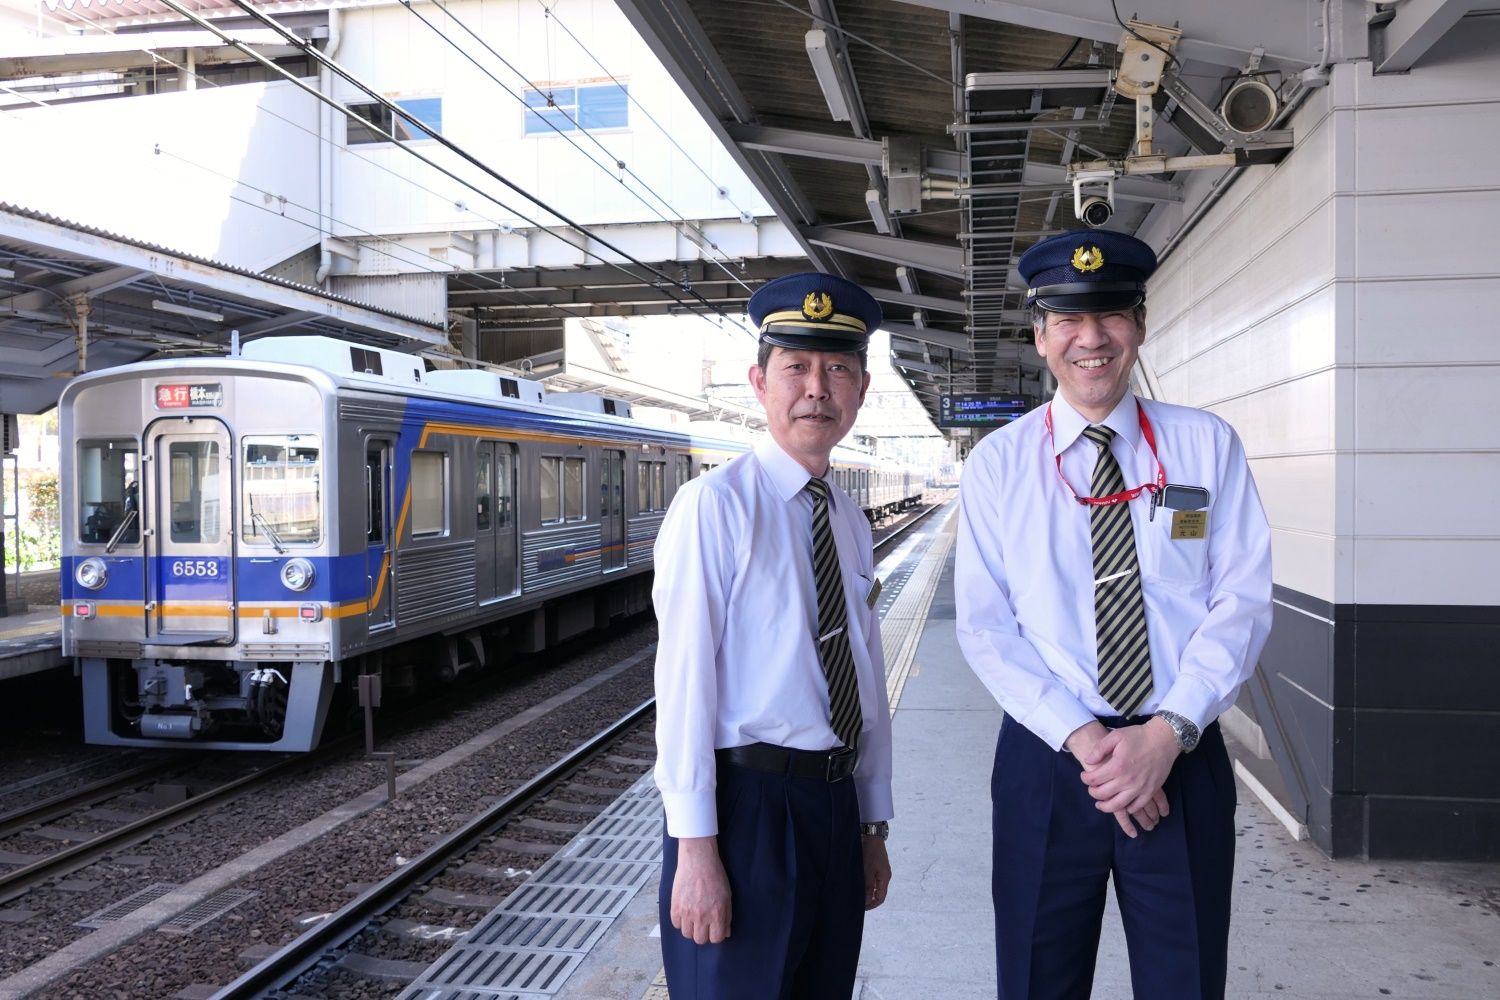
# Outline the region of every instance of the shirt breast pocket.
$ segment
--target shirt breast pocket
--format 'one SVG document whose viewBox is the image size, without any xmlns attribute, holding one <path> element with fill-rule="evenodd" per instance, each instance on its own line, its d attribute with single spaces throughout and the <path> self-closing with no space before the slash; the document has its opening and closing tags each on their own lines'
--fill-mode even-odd
<svg viewBox="0 0 1500 1000">
<path fill-rule="evenodd" d="M 1202 529 L 1202 537 L 1173 537 L 1174 511 L 1158 509 L 1155 519 L 1145 522 L 1138 550 L 1142 573 L 1145 578 L 1179 586 L 1192 586 L 1207 582 L 1207 528 Z M 1211 522 L 1212 509 L 1203 512 Z M 1185 535 L 1193 532 L 1178 532 Z"/>
</svg>

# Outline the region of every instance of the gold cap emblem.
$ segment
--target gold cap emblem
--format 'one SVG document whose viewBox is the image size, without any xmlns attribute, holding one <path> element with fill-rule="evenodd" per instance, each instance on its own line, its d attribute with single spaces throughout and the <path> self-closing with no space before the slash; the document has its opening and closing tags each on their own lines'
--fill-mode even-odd
<svg viewBox="0 0 1500 1000">
<path fill-rule="evenodd" d="M 1092 272 L 1101 268 L 1104 263 L 1104 257 L 1101 250 L 1096 246 L 1080 246 L 1074 250 L 1071 263 L 1073 268 L 1081 272 Z"/>
<path fill-rule="evenodd" d="M 834 307 L 831 296 L 826 293 L 811 292 L 806 295 L 802 306 L 802 313 L 807 319 L 820 320 L 826 319 L 833 314 Z"/>
</svg>

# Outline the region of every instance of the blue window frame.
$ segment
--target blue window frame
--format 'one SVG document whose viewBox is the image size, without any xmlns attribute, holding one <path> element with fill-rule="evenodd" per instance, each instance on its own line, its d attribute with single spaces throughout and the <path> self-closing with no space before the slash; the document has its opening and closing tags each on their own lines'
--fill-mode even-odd
<svg viewBox="0 0 1500 1000">
<path fill-rule="evenodd" d="M 350 110 L 375 125 L 380 131 L 373 130 L 351 116 L 347 120 L 347 145 L 390 142 L 389 134 L 399 141 L 414 141 L 430 139 L 442 133 L 442 99 L 435 97 L 397 100 L 393 102 L 415 122 L 395 113 L 385 105 L 375 103 L 349 104 Z"/>
<path fill-rule="evenodd" d="M 552 88 L 548 90 L 526 90 L 524 96 L 526 106 L 524 130 L 528 136 L 575 131 L 581 128 L 587 130 L 621 128 L 629 126 L 628 86 L 609 83 Z"/>
</svg>

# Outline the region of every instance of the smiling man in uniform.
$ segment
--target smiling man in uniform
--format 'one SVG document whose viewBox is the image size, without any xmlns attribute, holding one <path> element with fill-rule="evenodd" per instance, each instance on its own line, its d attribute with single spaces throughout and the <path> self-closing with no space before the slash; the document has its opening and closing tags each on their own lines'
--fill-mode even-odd
<svg viewBox="0 0 1500 1000">
<path fill-rule="evenodd" d="M 1052 402 L 982 439 L 969 456 L 963 473 L 955 584 L 959 642 L 969 663 L 1005 710 L 993 771 L 993 891 L 999 1000 L 1088 1000 L 1108 883 L 1114 881 L 1128 946 L 1134 996 L 1198 1000 L 1224 997 L 1234 843 L 1235 783 L 1217 721 L 1253 670 L 1271 623 L 1270 533 L 1239 439 L 1224 419 L 1200 410 L 1138 398 L 1129 383 L 1145 336 L 1145 284 L 1158 264 L 1150 246 L 1130 236 L 1103 230 L 1055 235 L 1035 245 L 1018 260 L 1032 310 L 1035 346 L 1058 384 Z"/>
</svg>

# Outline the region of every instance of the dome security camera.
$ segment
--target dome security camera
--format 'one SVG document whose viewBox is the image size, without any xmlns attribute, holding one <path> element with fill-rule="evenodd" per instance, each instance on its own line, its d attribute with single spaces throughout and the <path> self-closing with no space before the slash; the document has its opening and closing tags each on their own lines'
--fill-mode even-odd
<svg viewBox="0 0 1500 1000">
<path fill-rule="evenodd" d="M 1107 198 L 1100 196 L 1092 196 L 1083 200 L 1079 209 L 1076 213 L 1079 220 L 1086 226 L 1093 228 L 1100 228 L 1107 224 L 1113 213 L 1113 207 Z"/>
</svg>

